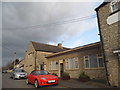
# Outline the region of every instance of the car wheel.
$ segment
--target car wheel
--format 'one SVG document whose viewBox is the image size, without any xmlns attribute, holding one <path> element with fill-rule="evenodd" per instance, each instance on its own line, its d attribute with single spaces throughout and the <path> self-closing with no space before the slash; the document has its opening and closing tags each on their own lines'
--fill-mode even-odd
<svg viewBox="0 0 120 90">
<path fill-rule="evenodd" d="M 30 84 L 28 78 L 26 80 L 27 85 Z"/>
<path fill-rule="evenodd" d="M 38 80 L 35 80 L 35 85 L 34 83 L 35 87 L 35 88 L 39 88 Z"/>
<path fill-rule="evenodd" d="M 10 78 L 13 78 L 11 75 Z"/>
<path fill-rule="evenodd" d="M 20 77 L 18 77 L 18 80 L 20 80 Z"/>
<path fill-rule="evenodd" d="M 14 75 L 13 77 L 14 81 L 16 79 Z"/>
</svg>

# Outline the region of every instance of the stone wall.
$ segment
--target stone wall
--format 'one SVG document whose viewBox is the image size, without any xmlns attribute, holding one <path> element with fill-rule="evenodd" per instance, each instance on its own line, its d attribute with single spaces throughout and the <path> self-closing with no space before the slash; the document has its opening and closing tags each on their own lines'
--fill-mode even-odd
<svg viewBox="0 0 120 90">
<path fill-rule="evenodd" d="M 113 50 L 116 49 L 120 48 L 120 29 L 119 31 L 120 26 L 118 25 L 120 25 L 120 21 L 112 24 L 110 25 L 107 24 L 107 18 L 112 15 L 114 14 L 111 14 L 110 3 L 109 3 L 99 9 L 98 12 L 99 17 L 98 17 L 100 21 L 99 24 L 100 22 L 100 27 L 102 39 L 103 41 L 103 45 L 105 56 L 106 62 L 108 73 L 109 76 L 108 76 L 110 84 L 113 86 L 119 86 L 118 83 L 118 79 L 119 81 L 118 76 L 119 78 L 118 74 L 119 73 L 118 71 L 118 68 L 120 68 L 118 64 L 118 56 L 114 54 L 113 55 Z"/>
<path fill-rule="evenodd" d="M 39 70 L 40 70 L 40 65 L 43 64 L 43 61 L 45 65 L 44 66 L 45 70 L 46 69 L 47 61 L 45 57 L 50 54 L 52 54 L 50 52 L 36 51 L 35 50 L 32 44 L 30 43 L 28 46 L 26 53 L 25 51 L 24 62 L 24 69 L 28 74 L 32 71 L 35 70 L 35 63 L 36 65 L 36 69 Z M 29 57 L 29 55 L 30 55 L 30 56 Z"/>
<path fill-rule="evenodd" d="M 47 52 L 37 51 L 36 60 L 36 65 L 38 70 L 40 70 L 40 65 L 44 64 L 44 70 L 47 70 L 47 66 L 46 68 L 47 64 L 47 59 L 45 57 L 50 54 L 53 54 L 49 52 Z"/>
<path fill-rule="evenodd" d="M 58 69 L 56 70 L 49 70 L 49 64 L 50 62 L 55 60 L 59 62 L 61 61 L 59 60 L 64 60 L 63 65 L 64 63 L 64 72 L 66 72 L 70 74 L 71 78 L 78 78 L 80 73 L 83 71 L 84 71 L 89 75 L 91 79 L 95 78 L 96 79 L 105 79 L 105 73 L 104 68 L 89 69 L 85 69 L 84 62 L 84 56 L 89 55 L 93 55 L 100 54 L 101 53 L 101 49 L 100 46 L 96 46 L 98 47 L 89 48 L 81 50 L 74 51 L 72 52 L 66 53 L 59 55 L 48 58 L 48 62 L 47 69 L 48 69 L 50 73 L 57 73 L 57 76 L 58 74 L 60 78 L 60 64 L 57 65 Z M 69 58 L 73 58 L 74 57 L 78 57 L 79 67 L 79 69 L 66 70 L 65 65 L 65 60 Z"/>
<path fill-rule="evenodd" d="M 28 47 L 25 53 L 24 60 L 24 70 L 29 74 L 33 69 L 34 71 L 35 65 L 35 60 L 34 59 L 35 55 L 35 51 L 31 43 L 29 43 Z M 28 56 L 31 52 L 32 55 L 29 59 Z M 33 52 L 34 52 L 34 53 L 33 54 Z"/>
</svg>

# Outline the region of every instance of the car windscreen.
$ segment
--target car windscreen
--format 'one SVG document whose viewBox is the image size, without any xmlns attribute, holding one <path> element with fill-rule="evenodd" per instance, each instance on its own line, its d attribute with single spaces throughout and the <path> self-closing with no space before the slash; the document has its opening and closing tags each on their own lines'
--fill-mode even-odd
<svg viewBox="0 0 120 90">
<path fill-rule="evenodd" d="M 15 69 L 15 72 L 26 72 L 24 70 L 20 69 Z"/>
<path fill-rule="evenodd" d="M 38 75 L 46 75 L 50 74 L 46 71 L 35 71 L 35 73 L 33 74 Z"/>
</svg>

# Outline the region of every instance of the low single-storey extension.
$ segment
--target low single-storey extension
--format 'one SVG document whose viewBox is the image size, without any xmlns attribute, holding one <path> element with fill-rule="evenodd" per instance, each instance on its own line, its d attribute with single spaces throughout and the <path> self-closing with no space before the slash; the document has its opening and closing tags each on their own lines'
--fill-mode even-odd
<svg viewBox="0 0 120 90">
<path fill-rule="evenodd" d="M 47 70 L 51 73 L 57 73 L 58 76 L 61 77 L 62 73 L 65 72 L 69 73 L 70 77 L 73 78 L 78 78 L 80 73 L 83 72 L 84 72 L 89 76 L 90 76 L 91 79 L 105 79 L 105 75 L 104 62 L 101 51 L 101 46 L 100 42 L 95 42 L 97 43 L 94 43 L 87 45 L 79 47 L 64 51 L 48 55 L 47 57 L 46 55 L 47 61 Z"/>
</svg>

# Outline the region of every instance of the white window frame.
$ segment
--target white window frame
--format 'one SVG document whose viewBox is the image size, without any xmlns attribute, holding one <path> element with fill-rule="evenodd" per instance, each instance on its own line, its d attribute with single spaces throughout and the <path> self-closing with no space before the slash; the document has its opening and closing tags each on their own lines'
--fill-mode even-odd
<svg viewBox="0 0 120 90">
<path fill-rule="evenodd" d="M 70 69 L 69 68 L 69 59 L 65 59 L 65 64 L 66 62 L 65 67 L 66 65 L 66 70 Z"/>
<path fill-rule="evenodd" d="M 84 56 L 84 67 L 87 69 L 88 68 L 89 70 L 90 66 L 90 60 L 88 55 L 86 56 Z M 87 67 L 86 68 L 86 60 L 88 60 L 89 67 Z M 88 59 L 85 58 L 88 57 Z"/>
<path fill-rule="evenodd" d="M 95 69 L 104 68 L 104 61 L 103 63 L 103 67 L 99 67 L 99 62 L 98 60 L 99 58 L 103 58 L 103 56 L 98 56 L 101 54 L 96 54 L 97 60 L 97 62 L 98 66 L 97 64 L 98 67 L 92 68 L 91 68 L 89 55 L 84 56 L 84 66 L 85 69 Z M 89 66 L 90 67 L 86 67 L 86 60 L 88 60 Z M 86 57 L 88 57 L 88 59 L 85 58 Z"/>
<path fill-rule="evenodd" d="M 74 57 L 74 69 L 80 69 L 79 68 L 79 61 L 77 56 L 75 59 Z M 76 60 L 78 64 L 77 68 L 76 67 L 76 62 L 75 64 Z"/>
<path fill-rule="evenodd" d="M 57 61 L 51 61 L 49 64 L 49 70 L 58 70 L 58 66 L 57 63 L 56 65 Z"/>
<path fill-rule="evenodd" d="M 104 68 L 104 61 L 103 63 L 103 67 L 100 67 L 99 60 L 99 58 L 102 58 L 103 60 L 103 56 L 102 53 L 100 57 L 99 55 L 101 54 L 97 54 L 97 58 L 98 64 L 98 68 Z"/>
<path fill-rule="evenodd" d="M 79 69 L 79 62 L 78 57 L 72 57 L 74 58 L 70 58 L 66 59 L 66 63 L 65 61 L 66 65 L 66 70 L 70 70 Z M 70 68 L 71 66 L 70 60 L 73 60 L 73 64 L 72 62 L 73 68 Z M 78 63 L 78 68 L 76 68 L 75 64 L 76 60 Z M 68 61 L 68 65 L 67 67 L 67 63 Z"/>
<path fill-rule="evenodd" d="M 110 4 L 111 12 L 114 12 L 118 10 L 119 8 L 118 3 L 120 0 L 113 0 L 113 2 L 112 0 Z M 118 7 L 114 9 L 113 7 L 114 5 L 118 5 L 115 7 Z"/>
</svg>

